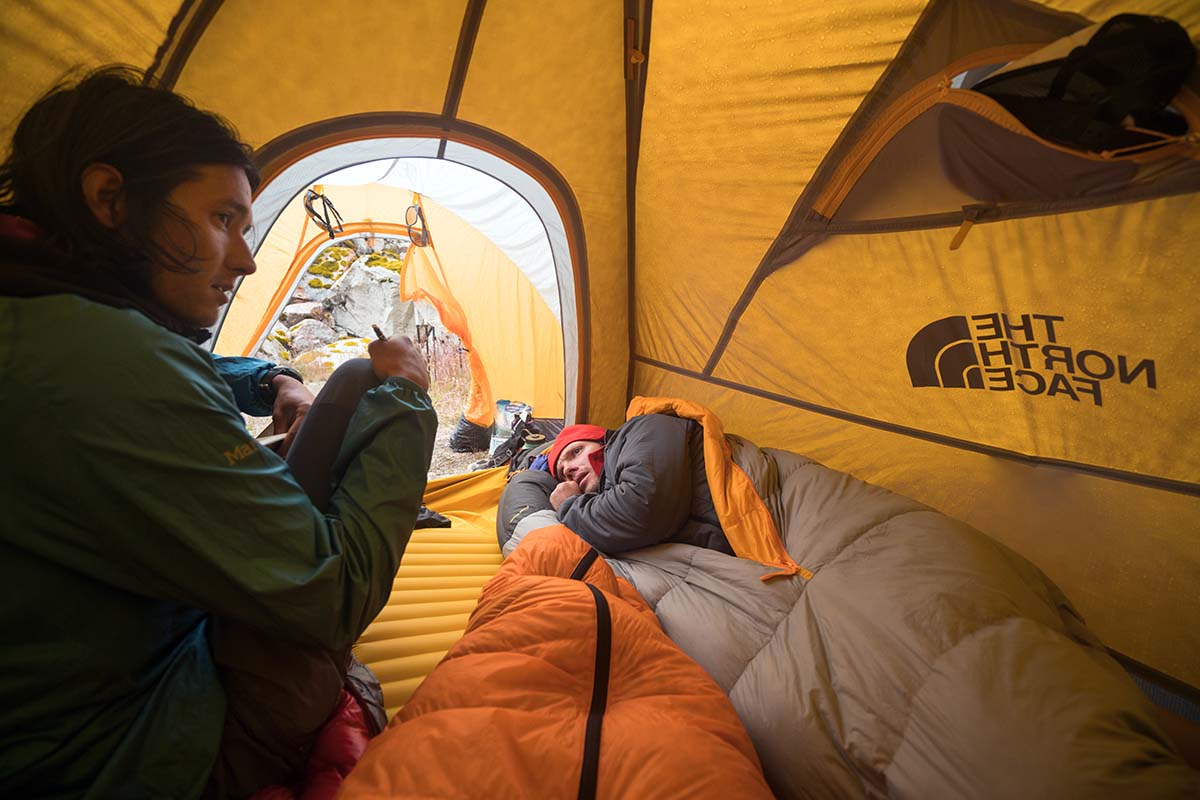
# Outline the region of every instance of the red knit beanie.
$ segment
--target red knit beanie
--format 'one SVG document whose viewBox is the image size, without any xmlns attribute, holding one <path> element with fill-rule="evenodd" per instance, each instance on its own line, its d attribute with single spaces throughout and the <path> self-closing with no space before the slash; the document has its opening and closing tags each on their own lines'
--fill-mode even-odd
<svg viewBox="0 0 1200 800">
<path fill-rule="evenodd" d="M 578 424 L 565 427 L 556 439 L 548 454 L 548 464 L 551 475 L 557 479 L 556 467 L 558 459 L 562 451 L 570 444 L 577 441 L 594 441 L 603 443 L 607 430 L 601 426 L 585 424 Z"/>
</svg>

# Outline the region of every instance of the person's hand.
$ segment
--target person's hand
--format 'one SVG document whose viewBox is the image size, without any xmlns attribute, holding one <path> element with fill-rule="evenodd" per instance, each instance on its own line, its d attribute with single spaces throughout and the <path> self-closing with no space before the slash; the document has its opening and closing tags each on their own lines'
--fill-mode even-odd
<svg viewBox="0 0 1200 800">
<path fill-rule="evenodd" d="M 294 440 L 301 423 L 311 407 L 315 397 L 304 384 L 287 375 L 277 375 L 271 381 L 276 393 L 272 408 L 273 428 L 274 433 L 286 433 L 286 437 L 275 451 L 281 457 L 286 456 Z"/>
<path fill-rule="evenodd" d="M 377 339 L 370 342 L 368 349 L 374 372 L 381 381 L 391 377 L 399 377 L 408 379 L 427 391 L 429 387 L 429 375 L 423 358 L 408 336 L 396 336 L 386 339 Z"/>
<path fill-rule="evenodd" d="M 570 497 L 583 494 L 582 490 L 579 484 L 574 481 L 569 480 L 559 483 L 550 495 L 550 503 L 556 512 L 566 499 Z"/>
</svg>

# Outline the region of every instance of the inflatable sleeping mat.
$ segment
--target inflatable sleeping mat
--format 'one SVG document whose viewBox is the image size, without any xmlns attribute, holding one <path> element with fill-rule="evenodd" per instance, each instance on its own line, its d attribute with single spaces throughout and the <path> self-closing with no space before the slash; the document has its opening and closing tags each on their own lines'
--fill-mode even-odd
<svg viewBox="0 0 1200 800">
<path fill-rule="evenodd" d="M 408 700 L 414 691 L 462 634 L 484 584 L 495 574 L 502 560 L 497 541 L 495 516 L 507 469 L 507 467 L 437 479 L 428 484 L 423 503 L 451 520 L 449 528 L 425 528 L 414 531 L 397 572 L 389 602 L 355 644 L 355 654 L 381 681 L 389 720 Z"/>
</svg>

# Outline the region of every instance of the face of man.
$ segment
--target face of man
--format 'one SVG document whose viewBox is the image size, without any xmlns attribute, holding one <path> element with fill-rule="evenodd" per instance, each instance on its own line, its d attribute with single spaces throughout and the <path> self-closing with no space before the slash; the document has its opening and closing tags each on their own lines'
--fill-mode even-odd
<svg viewBox="0 0 1200 800">
<path fill-rule="evenodd" d="M 201 165 L 196 170 L 196 176 L 174 188 L 166 198 L 183 220 L 178 219 L 170 213 L 164 214 L 157 242 L 190 271 L 181 272 L 159 266 L 151 276 L 150 287 L 154 296 L 166 309 L 183 322 L 203 329 L 216 323 L 222 307 L 229 302 L 237 277 L 254 273 L 256 266 L 245 235 L 251 224 L 251 192 L 248 180 L 242 169 L 228 165 Z"/>
<path fill-rule="evenodd" d="M 584 493 L 594 492 L 599 488 L 600 477 L 595 471 L 589 458 L 590 454 L 603 448 L 602 443 L 595 441 L 576 441 L 568 445 L 562 452 L 559 457 L 556 468 L 556 472 L 560 480 L 570 480 L 576 482 Z"/>
</svg>

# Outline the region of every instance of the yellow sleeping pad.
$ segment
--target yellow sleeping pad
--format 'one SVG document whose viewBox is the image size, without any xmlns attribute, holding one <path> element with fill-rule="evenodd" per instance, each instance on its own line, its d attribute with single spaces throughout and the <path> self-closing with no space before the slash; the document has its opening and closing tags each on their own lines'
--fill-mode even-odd
<svg viewBox="0 0 1200 800">
<path fill-rule="evenodd" d="M 389 720 L 408 700 L 417 687 L 462 634 L 484 583 L 497 571 L 502 559 L 496 536 L 495 514 L 505 483 L 506 467 L 437 479 L 428 484 L 423 502 L 427 507 L 451 519 L 451 527 L 414 530 L 397 572 L 389 601 L 353 648 L 358 658 L 372 670 L 381 682 Z"/>
</svg>

